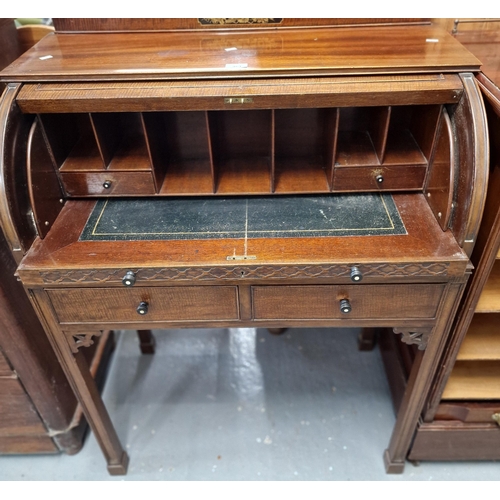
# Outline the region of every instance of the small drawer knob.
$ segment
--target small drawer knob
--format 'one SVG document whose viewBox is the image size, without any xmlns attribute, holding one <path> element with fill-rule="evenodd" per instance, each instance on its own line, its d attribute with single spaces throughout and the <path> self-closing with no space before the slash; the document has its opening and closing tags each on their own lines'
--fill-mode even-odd
<svg viewBox="0 0 500 500">
<path fill-rule="evenodd" d="M 134 285 L 136 281 L 136 277 L 134 272 L 130 271 L 127 271 L 127 272 L 123 278 L 122 279 L 122 284 L 125 286 L 132 286 Z"/>
<path fill-rule="evenodd" d="M 377 175 L 375 179 L 378 184 L 382 184 L 384 182 L 384 178 L 381 174 Z"/>
<path fill-rule="evenodd" d="M 352 308 L 351 307 L 350 301 L 347 299 L 342 299 L 340 302 L 340 311 L 345 314 L 346 314 L 350 313 Z"/>
<path fill-rule="evenodd" d="M 109 189 L 111 187 L 112 183 L 112 181 L 110 180 L 105 180 L 103 184 L 103 186 L 105 189 Z"/>
<path fill-rule="evenodd" d="M 148 303 L 144 301 L 141 301 L 136 310 L 137 310 L 137 313 L 141 315 L 146 315 L 148 312 Z"/>
<path fill-rule="evenodd" d="M 354 266 L 351 268 L 350 277 L 351 281 L 356 282 L 360 282 L 363 278 L 363 276 L 361 272 L 358 267 Z"/>
</svg>

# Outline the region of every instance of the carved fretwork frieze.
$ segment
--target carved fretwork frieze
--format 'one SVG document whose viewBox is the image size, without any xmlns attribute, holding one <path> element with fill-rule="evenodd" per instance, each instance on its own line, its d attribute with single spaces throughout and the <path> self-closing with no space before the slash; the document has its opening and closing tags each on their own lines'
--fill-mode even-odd
<svg viewBox="0 0 500 500">
<path fill-rule="evenodd" d="M 102 331 L 96 331 L 89 333 L 77 333 L 79 334 L 66 333 L 67 340 L 73 353 L 78 353 L 79 348 L 84 347 L 88 347 L 94 344 L 93 336 L 98 337 L 102 336 Z"/>
<path fill-rule="evenodd" d="M 427 346 L 428 340 L 432 331 L 432 328 L 403 329 L 395 328 L 393 330 L 395 334 L 402 334 L 401 341 L 409 345 L 417 345 L 419 350 L 425 350 Z"/>
<path fill-rule="evenodd" d="M 282 22 L 282 18 L 198 18 L 198 22 L 202 25 L 228 25 L 261 24 L 259 25 L 268 24 L 279 24 Z"/>
<path fill-rule="evenodd" d="M 127 271 L 132 271 L 136 274 L 137 279 L 145 282 L 166 280 L 171 281 L 199 281 L 224 280 L 312 278 L 349 278 L 352 265 L 281 265 L 225 266 L 172 268 L 85 269 L 81 270 L 57 270 L 41 272 L 40 276 L 45 284 L 92 283 L 94 284 L 120 282 Z M 449 263 L 445 262 L 433 263 L 386 263 L 359 265 L 364 277 L 379 278 L 446 276 L 448 271 Z"/>
</svg>

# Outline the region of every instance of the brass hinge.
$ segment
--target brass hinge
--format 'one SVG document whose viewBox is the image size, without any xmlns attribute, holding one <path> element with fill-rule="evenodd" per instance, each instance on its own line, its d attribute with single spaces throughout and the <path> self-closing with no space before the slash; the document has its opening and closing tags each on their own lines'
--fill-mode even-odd
<svg viewBox="0 0 500 500">
<path fill-rule="evenodd" d="M 231 255 L 226 257 L 227 260 L 256 260 L 257 257 L 254 255 Z"/>
<path fill-rule="evenodd" d="M 251 103 L 253 102 L 253 98 L 245 97 L 236 97 L 234 98 L 224 98 L 224 103 L 227 104 L 244 104 Z"/>
</svg>

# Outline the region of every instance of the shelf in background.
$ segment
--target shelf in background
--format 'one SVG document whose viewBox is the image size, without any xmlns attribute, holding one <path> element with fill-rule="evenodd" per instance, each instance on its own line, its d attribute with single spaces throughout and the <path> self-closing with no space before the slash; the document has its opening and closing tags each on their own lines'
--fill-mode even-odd
<svg viewBox="0 0 500 500">
<path fill-rule="evenodd" d="M 500 399 L 500 361 L 457 361 L 449 378 L 441 400 L 485 400 Z"/>
<path fill-rule="evenodd" d="M 474 317 L 467 333 L 458 353 L 457 360 L 500 360 L 500 331 L 499 316 L 495 314 L 477 314 Z"/>
<path fill-rule="evenodd" d="M 481 294 L 478 304 L 476 308 L 476 312 L 484 313 L 495 312 L 500 312 L 500 260 L 496 261 L 490 274 L 487 282 Z"/>
</svg>

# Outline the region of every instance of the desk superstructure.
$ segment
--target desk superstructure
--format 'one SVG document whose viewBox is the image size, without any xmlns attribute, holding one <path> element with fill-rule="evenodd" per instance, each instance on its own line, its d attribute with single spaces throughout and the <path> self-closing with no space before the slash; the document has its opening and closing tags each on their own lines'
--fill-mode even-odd
<svg viewBox="0 0 500 500">
<path fill-rule="evenodd" d="M 0 104 L 1 224 L 19 266 L 17 271 L 101 446 L 111 474 L 125 474 L 128 461 L 80 351 L 104 330 L 197 327 L 391 327 L 407 343 L 419 346 L 419 363 L 415 363 L 385 457 L 387 472 L 401 472 L 434 374 L 446 343 L 450 323 L 471 269 L 469 259 L 481 218 L 488 175 L 488 137 L 483 102 L 474 77 L 481 63 L 449 35 L 431 25 L 412 22 L 405 25 L 228 28 L 122 32 L 57 33 L 48 36 L 0 74 L 8 85 Z M 105 223 L 106 210 L 120 210 L 115 201 L 123 204 L 121 220 L 135 223 L 132 233 Z M 227 225 L 211 226 L 219 210 L 227 215 Z M 359 201 L 379 203 L 364 216 Z M 174 212 L 176 202 L 200 208 Z M 378 209 L 381 215 L 374 221 L 368 220 Z"/>
</svg>

